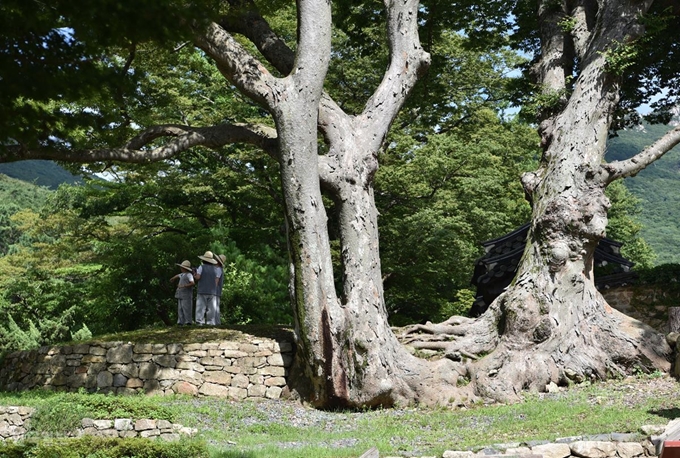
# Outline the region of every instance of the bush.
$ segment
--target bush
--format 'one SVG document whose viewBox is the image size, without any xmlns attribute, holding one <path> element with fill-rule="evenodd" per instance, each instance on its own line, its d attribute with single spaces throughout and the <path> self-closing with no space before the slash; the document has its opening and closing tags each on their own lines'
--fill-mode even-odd
<svg viewBox="0 0 680 458">
<path fill-rule="evenodd" d="M 158 405 L 153 398 L 142 396 L 117 397 L 110 395 L 78 393 L 62 393 L 48 398 L 45 402 L 40 403 L 31 420 L 31 433 L 38 435 L 46 434 L 51 436 L 67 434 L 79 427 L 83 418 L 103 419 L 124 418 L 142 419 L 146 418 L 173 421 L 175 416 L 170 408 Z"/>
<path fill-rule="evenodd" d="M 209 453 L 204 442 L 196 440 L 185 440 L 173 442 L 167 442 L 145 438 L 122 439 L 118 438 L 99 438 L 88 436 L 76 439 L 58 439 L 35 442 L 29 441 L 17 444 L 12 443 L 0 444 L 0 456 L 10 458 L 209 458 Z"/>
</svg>

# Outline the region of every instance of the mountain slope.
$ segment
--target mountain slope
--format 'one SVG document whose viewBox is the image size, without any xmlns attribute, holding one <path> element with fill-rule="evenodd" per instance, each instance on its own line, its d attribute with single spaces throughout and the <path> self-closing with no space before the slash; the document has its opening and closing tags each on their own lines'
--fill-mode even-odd
<svg viewBox="0 0 680 458">
<path fill-rule="evenodd" d="M 16 162 L 0 164 L 0 173 L 16 179 L 32 183 L 39 186 L 44 186 L 55 190 L 60 184 L 65 183 L 73 184 L 78 182 L 79 178 L 66 170 L 54 162 L 42 160 L 28 160 Z"/>
<path fill-rule="evenodd" d="M 642 236 L 652 247 L 658 256 L 655 264 L 680 263 L 680 147 L 676 147 L 636 176 L 623 180 L 626 186 L 641 202 L 641 213 L 639 218 L 643 225 Z M 619 136 L 610 140 L 606 157 L 607 161 L 623 160 L 632 157 L 665 133 L 669 127 L 657 125 L 648 125 L 642 130 L 630 130 L 619 132 Z"/>
</svg>

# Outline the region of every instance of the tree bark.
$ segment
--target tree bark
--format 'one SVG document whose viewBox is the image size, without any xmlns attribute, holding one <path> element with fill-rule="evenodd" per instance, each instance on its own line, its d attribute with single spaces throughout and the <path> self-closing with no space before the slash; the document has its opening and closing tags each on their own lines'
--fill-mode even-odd
<svg viewBox="0 0 680 458">
<path fill-rule="evenodd" d="M 680 307 L 668 307 L 668 332 L 680 332 Z"/>
<path fill-rule="evenodd" d="M 638 38 L 644 32 L 637 20 L 652 2 L 612 1 L 573 10 L 575 26 L 570 44 L 565 45 L 563 33 L 550 24 L 541 24 L 543 48 L 539 64 L 534 67 L 545 94 L 564 94 L 550 110 L 546 110 L 539 129 L 544 151 L 538 170 L 524 175 L 522 181 L 533 208 L 531 226 L 526 247 L 515 278 L 507 290 L 492 303 L 487 312 L 470 325 L 447 327 L 447 333 L 465 334 L 446 347 L 448 358 L 462 361 L 470 354 L 483 357 L 471 360 L 468 367 L 477 395 L 505 401 L 517 399 L 524 389 L 543 391 L 550 382 L 562 385 L 594 379 L 604 379 L 638 371 L 669 370 L 671 351 L 663 337 L 651 328 L 612 309 L 596 289 L 593 280 L 593 260 L 595 247 L 605 234 L 609 204 L 604 188 L 615 179 L 635 174 L 678 142 L 678 134 L 673 129 L 661 140 L 631 160 L 612 164 L 603 164 L 607 136 L 619 98 L 618 77 L 608 71 L 607 54 L 617 52 L 616 46 Z M 579 62 L 578 76 L 571 90 L 568 86 L 562 66 L 566 65 L 559 55 Z M 569 13 L 554 14 L 554 2 L 539 8 L 539 21 L 559 21 Z"/>
</svg>

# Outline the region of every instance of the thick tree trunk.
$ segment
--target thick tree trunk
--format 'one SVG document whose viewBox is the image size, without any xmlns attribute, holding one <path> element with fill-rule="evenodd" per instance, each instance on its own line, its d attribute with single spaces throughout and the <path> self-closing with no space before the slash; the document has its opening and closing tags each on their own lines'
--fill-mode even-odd
<svg viewBox="0 0 680 458">
<path fill-rule="evenodd" d="M 668 307 L 668 332 L 680 332 L 680 307 Z"/>
<path fill-rule="evenodd" d="M 311 217 L 322 209 L 306 210 L 299 216 L 304 225 L 291 224 L 291 243 L 295 280 L 295 306 L 300 339 L 298 368 L 305 376 L 297 378 L 296 388 L 304 398 L 321 407 L 359 407 L 417 403 L 447 404 L 469 394 L 455 385 L 465 374 L 465 366 L 446 359 L 430 362 L 414 357 L 399 343 L 388 324 L 384 300 L 379 256 L 377 211 L 373 194 L 373 178 L 378 167 L 377 154 L 392 121 L 422 71 L 429 65 L 429 57 L 419 45 L 417 31 L 417 0 L 396 3 L 385 1 L 386 6 L 391 59 L 386 75 L 360 115 L 348 116 L 327 96 L 321 100 L 319 124 L 329 147 L 328 154 L 319 158 L 319 172 L 324 190 L 335 201 L 338 211 L 343 277 L 340 299 L 333 288 L 331 269 L 318 255 L 330 262 L 330 250 L 324 238 L 324 249 L 309 253 L 304 241 L 313 236 L 318 238 L 327 231 L 325 216 Z M 286 199 L 288 207 L 297 199 L 309 199 L 303 194 L 287 193 Z M 282 158 L 282 169 L 296 163 L 295 158 Z M 283 174 L 284 189 L 296 181 Z M 310 168 L 299 169 L 300 174 L 314 169 Z"/>
<path fill-rule="evenodd" d="M 551 383 L 562 385 L 593 379 L 601 379 L 639 371 L 669 370 L 671 351 L 663 336 L 651 328 L 612 309 L 595 288 L 593 277 L 594 249 L 605 233 L 609 203 L 604 193 L 607 185 L 613 180 L 636 173 L 680 141 L 676 129 L 631 160 L 609 164 L 603 162 L 608 132 L 618 101 L 618 85 L 616 76 L 608 72 L 607 55 L 618 52 L 617 45 L 631 41 L 642 33 L 637 20 L 651 2 L 624 1 L 599 2 L 593 11 L 555 11 L 556 4 L 545 10 L 556 13 L 539 17 L 539 21 L 558 21 L 572 13 L 576 22 L 569 47 L 554 39 L 555 27 L 541 27 L 544 34 L 541 59 L 535 69 L 547 95 L 560 95 L 557 105 L 545 111 L 540 130 L 544 152 L 539 168 L 523 177 L 522 181 L 533 208 L 531 226 L 525 251 L 516 277 L 506 291 L 493 302 L 486 313 L 472 323 L 453 323 L 443 326 L 426 326 L 424 330 L 458 336 L 455 341 L 442 346 L 450 359 L 470 359 L 468 368 L 477 394 L 499 400 L 515 400 L 524 389 L 543 391 Z M 577 60 L 580 66 L 578 78 L 570 89 L 563 70 Z M 593 15 L 591 21 L 580 13 Z"/>
</svg>

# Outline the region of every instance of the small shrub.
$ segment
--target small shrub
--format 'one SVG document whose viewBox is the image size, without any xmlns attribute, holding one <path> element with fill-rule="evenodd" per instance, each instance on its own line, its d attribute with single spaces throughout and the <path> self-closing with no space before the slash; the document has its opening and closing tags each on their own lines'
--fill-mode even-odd
<svg viewBox="0 0 680 458">
<path fill-rule="evenodd" d="M 122 439 L 118 438 L 98 438 L 90 436 L 85 436 L 77 439 L 60 439 L 37 441 L 28 441 L 17 444 L 0 444 L 0 456 L 10 458 L 209 458 L 209 453 L 206 444 L 197 440 L 186 440 L 171 442 L 141 438 Z"/>
</svg>

